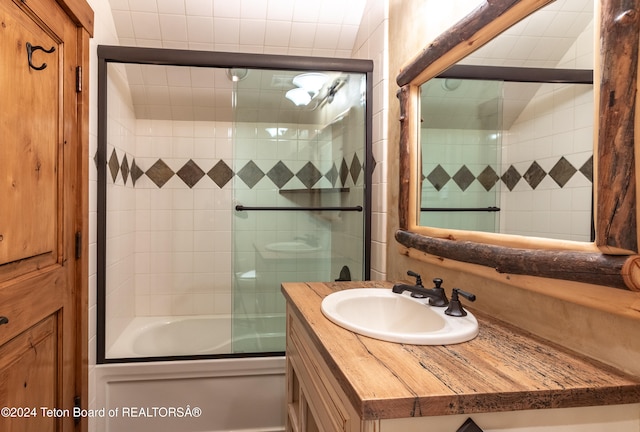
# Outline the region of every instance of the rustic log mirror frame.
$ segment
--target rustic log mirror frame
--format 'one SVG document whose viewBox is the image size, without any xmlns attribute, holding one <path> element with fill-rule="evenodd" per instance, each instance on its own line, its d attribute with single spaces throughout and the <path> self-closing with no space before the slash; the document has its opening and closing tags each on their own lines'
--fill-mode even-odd
<svg viewBox="0 0 640 432">
<path fill-rule="evenodd" d="M 420 172 L 419 127 L 419 86 L 442 72 L 508 28 L 553 0 L 488 0 L 473 12 L 437 38 L 401 70 L 396 80 L 400 88 L 398 95 L 400 102 L 400 150 L 399 229 L 395 235 L 405 255 L 422 254 L 495 268 L 497 272 L 567 280 L 640 291 L 640 259 L 638 255 L 637 202 L 636 150 L 640 156 L 640 127 L 635 127 L 640 120 L 637 116 L 638 61 L 640 32 L 640 0 L 597 0 L 594 24 L 597 42 L 594 75 L 595 112 L 594 118 L 594 220 L 596 234 L 594 243 L 587 243 L 426 227 L 417 225 L 418 189 Z"/>
</svg>

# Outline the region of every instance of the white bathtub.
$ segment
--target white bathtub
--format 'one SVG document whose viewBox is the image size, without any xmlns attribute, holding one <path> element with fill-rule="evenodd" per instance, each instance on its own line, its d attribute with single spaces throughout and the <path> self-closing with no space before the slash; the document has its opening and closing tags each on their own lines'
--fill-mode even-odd
<svg viewBox="0 0 640 432">
<path fill-rule="evenodd" d="M 248 317 L 240 321 L 248 328 L 240 330 L 232 337 L 232 317 L 228 315 L 202 316 L 177 316 L 135 317 L 107 351 L 107 358 L 149 357 L 187 355 L 224 354 L 251 351 L 273 352 L 284 351 L 284 314 L 271 314 L 273 315 Z M 254 335 L 257 329 L 259 336 Z"/>
<path fill-rule="evenodd" d="M 285 416 L 285 357 L 279 356 L 196 360 L 159 361 L 104 364 L 95 366 L 96 399 L 94 416 L 90 421 L 90 430 L 98 432 L 177 432 L 272 432 L 284 430 Z M 122 338 L 117 339 L 107 357 L 138 357 L 216 353 L 229 353 L 229 332 L 226 340 L 208 337 L 213 333 L 209 317 L 186 317 L 170 319 L 164 317 L 156 319 L 136 319 Z M 283 334 L 267 335 L 266 347 Z M 169 346 L 168 341 L 181 342 L 185 344 Z M 193 334 L 203 336 L 193 338 Z"/>
</svg>

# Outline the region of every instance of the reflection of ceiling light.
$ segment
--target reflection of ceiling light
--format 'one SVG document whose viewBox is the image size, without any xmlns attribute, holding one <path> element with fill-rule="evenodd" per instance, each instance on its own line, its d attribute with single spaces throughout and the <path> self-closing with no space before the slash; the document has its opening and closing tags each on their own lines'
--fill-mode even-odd
<svg viewBox="0 0 640 432">
<path fill-rule="evenodd" d="M 320 91 L 328 79 L 327 75 L 320 73 L 306 73 L 295 76 L 292 81 L 294 85 L 307 91 L 313 97 Z"/>
<path fill-rule="evenodd" d="M 449 91 L 453 91 L 459 88 L 462 83 L 462 79 L 448 78 L 447 78 L 442 81 L 442 85 L 443 89 Z"/>
<path fill-rule="evenodd" d="M 231 68 L 226 70 L 226 74 L 229 79 L 234 82 L 238 82 L 244 79 L 245 79 L 248 74 L 248 70 L 244 68 Z"/>
<path fill-rule="evenodd" d="M 293 102 L 297 106 L 303 106 L 308 104 L 312 99 L 310 94 L 305 89 L 301 88 L 295 88 L 286 92 L 285 97 Z"/>
</svg>

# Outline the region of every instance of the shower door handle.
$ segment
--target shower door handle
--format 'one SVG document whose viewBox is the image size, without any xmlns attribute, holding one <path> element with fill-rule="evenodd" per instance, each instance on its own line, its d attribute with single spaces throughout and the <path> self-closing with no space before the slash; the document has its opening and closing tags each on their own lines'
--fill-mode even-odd
<svg viewBox="0 0 640 432">
<path fill-rule="evenodd" d="M 263 207 L 253 207 L 240 205 L 236 205 L 235 208 L 236 211 L 350 211 L 363 212 L 363 206 L 345 207 L 274 207 L 276 206 L 270 207 L 269 206 Z"/>
</svg>

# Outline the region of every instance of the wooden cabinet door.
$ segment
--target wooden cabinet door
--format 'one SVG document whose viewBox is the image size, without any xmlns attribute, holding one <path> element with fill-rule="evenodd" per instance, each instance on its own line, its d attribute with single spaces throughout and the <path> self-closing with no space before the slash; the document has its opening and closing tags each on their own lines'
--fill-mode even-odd
<svg viewBox="0 0 640 432">
<path fill-rule="evenodd" d="M 75 428 L 73 409 L 78 369 L 82 368 L 78 344 L 78 331 L 86 324 L 78 321 L 79 314 L 76 245 L 76 233 L 82 219 L 80 191 L 85 190 L 79 154 L 81 143 L 78 122 L 78 96 L 76 90 L 76 72 L 80 31 L 55 0 L 1 0 L 0 5 L 0 91 L 2 97 L 0 116 L 0 407 L 10 407 L 0 414 L 0 431 L 71 431 Z"/>
</svg>

